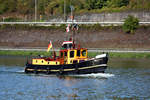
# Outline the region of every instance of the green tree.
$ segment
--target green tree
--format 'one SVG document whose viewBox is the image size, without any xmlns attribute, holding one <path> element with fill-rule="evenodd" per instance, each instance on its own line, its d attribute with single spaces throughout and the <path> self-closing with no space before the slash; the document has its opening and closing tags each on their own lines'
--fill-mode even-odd
<svg viewBox="0 0 150 100">
<path fill-rule="evenodd" d="M 83 9 L 86 9 L 84 8 L 85 2 L 84 0 L 73 0 L 73 4 L 71 5 L 74 5 L 76 11 Z"/>
<path fill-rule="evenodd" d="M 70 0 L 66 0 L 65 2 L 66 8 L 66 14 L 70 13 L 71 11 L 71 10 L 70 6 L 73 5 L 74 2 L 72 0 L 73 3 L 70 2 Z M 64 13 L 64 0 L 62 1 L 60 1 L 60 8 L 59 6 L 60 13 Z"/>
<path fill-rule="evenodd" d="M 107 0 L 85 0 L 85 8 L 87 8 L 89 10 L 95 9 L 99 9 L 103 8 L 106 4 Z"/>
<path fill-rule="evenodd" d="M 137 18 L 133 16 L 129 15 L 125 20 L 123 26 L 123 31 L 127 33 L 134 33 L 134 32 L 139 26 L 139 22 L 138 18 Z"/>
<path fill-rule="evenodd" d="M 118 7 L 127 6 L 129 4 L 129 0 L 108 0 L 107 2 L 107 6 L 110 7 L 115 7 L 113 8 Z"/>
<path fill-rule="evenodd" d="M 22 14 L 33 14 L 34 10 L 35 3 L 34 0 L 17 0 L 17 11 Z"/>
<path fill-rule="evenodd" d="M 56 14 L 58 9 L 60 5 L 60 0 L 53 0 L 55 1 L 50 1 L 47 6 L 45 10 L 45 13 L 48 15 L 52 15 Z"/>
<path fill-rule="evenodd" d="M 87 10 L 91 10 L 98 11 L 105 7 L 107 7 L 107 8 L 109 12 L 112 8 L 116 8 L 116 9 L 120 8 L 124 9 L 124 8 L 140 10 L 149 10 L 150 8 L 150 0 L 65 0 L 66 2 L 66 13 L 69 14 L 70 12 L 70 6 L 71 4 L 74 8 L 75 9 L 74 12 L 87 12 Z M 6 13 L 10 13 L 15 12 L 20 14 L 29 15 L 33 15 L 35 10 L 34 8 L 35 6 L 35 0 L 0 0 L 0 14 Z M 58 15 L 63 14 L 64 10 L 64 0 L 37 0 L 37 4 L 38 14 L 47 15 Z M 125 6 L 127 7 L 122 7 Z"/>
<path fill-rule="evenodd" d="M 8 11 L 9 12 L 16 12 L 16 10 L 17 0 L 5 0 L 7 1 Z"/>
<path fill-rule="evenodd" d="M 40 14 L 44 14 L 45 6 L 46 6 L 46 2 L 44 2 L 48 0 L 38 0 L 38 5 L 37 3 L 38 7 L 38 11 L 40 11 L 38 13 Z"/>
<path fill-rule="evenodd" d="M 4 0 L 0 0 L 0 14 L 1 14 L 7 11 L 8 9 L 7 2 Z"/>
</svg>

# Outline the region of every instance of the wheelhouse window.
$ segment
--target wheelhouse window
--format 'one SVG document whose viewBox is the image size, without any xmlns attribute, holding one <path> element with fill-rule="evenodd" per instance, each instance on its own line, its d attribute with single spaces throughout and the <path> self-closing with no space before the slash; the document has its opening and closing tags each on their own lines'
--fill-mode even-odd
<svg viewBox="0 0 150 100">
<path fill-rule="evenodd" d="M 80 50 L 77 50 L 77 56 L 80 57 Z"/>
<path fill-rule="evenodd" d="M 69 44 L 69 48 L 72 48 L 72 44 Z"/>
<path fill-rule="evenodd" d="M 78 62 L 77 60 L 73 60 L 73 62 L 74 64 Z"/>
<path fill-rule="evenodd" d="M 82 56 L 86 56 L 86 50 L 83 50 L 82 52 Z"/>
<path fill-rule="evenodd" d="M 72 43 L 68 44 L 65 44 L 61 47 L 65 49 L 72 48 L 73 44 L 72 46 Z"/>
<path fill-rule="evenodd" d="M 64 52 L 66 58 L 67 55 L 67 52 Z"/>
<path fill-rule="evenodd" d="M 73 58 L 74 56 L 74 51 L 70 51 L 70 58 Z"/>
<path fill-rule="evenodd" d="M 61 59 L 63 56 L 63 53 L 62 51 L 60 57 L 61 55 Z"/>
<path fill-rule="evenodd" d="M 67 44 L 65 44 L 61 47 L 63 48 L 67 48 Z"/>
</svg>

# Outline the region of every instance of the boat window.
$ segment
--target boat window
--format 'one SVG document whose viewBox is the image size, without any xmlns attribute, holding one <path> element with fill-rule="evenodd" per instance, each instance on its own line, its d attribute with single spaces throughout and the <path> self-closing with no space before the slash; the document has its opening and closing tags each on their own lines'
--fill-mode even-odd
<svg viewBox="0 0 150 100">
<path fill-rule="evenodd" d="M 70 51 L 70 58 L 74 57 L 74 51 Z"/>
<path fill-rule="evenodd" d="M 61 47 L 63 48 L 67 48 L 67 44 L 65 44 Z"/>
<path fill-rule="evenodd" d="M 73 44 L 72 46 L 72 43 L 68 44 L 63 44 L 62 48 L 66 49 L 71 48 L 72 48 Z"/>
<path fill-rule="evenodd" d="M 63 52 L 65 53 L 65 58 L 67 56 L 67 52 Z"/>
<path fill-rule="evenodd" d="M 63 52 L 61 52 L 61 59 L 63 56 Z"/>
<path fill-rule="evenodd" d="M 72 48 L 72 44 L 69 44 L 69 48 Z"/>
<path fill-rule="evenodd" d="M 77 63 L 77 60 L 73 60 L 73 64 Z"/>
<path fill-rule="evenodd" d="M 43 59 L 42 62 L 43 64 Z"/>
<path fill-rule="evenodd" d="M 77 56 L 80 57 L 80 50 L 77 50 Z"/>
<path fill-rule="evenodd" d="M 83 50 L 82 52 L 82 56 L 86 56 L 86 50 Z"/>
</svg>

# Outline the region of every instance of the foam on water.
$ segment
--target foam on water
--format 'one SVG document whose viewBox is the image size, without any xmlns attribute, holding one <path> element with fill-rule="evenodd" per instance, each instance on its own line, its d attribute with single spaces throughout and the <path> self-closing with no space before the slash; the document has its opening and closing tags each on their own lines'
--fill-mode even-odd
<svg viewBox="0 0 150 100">
<path fill-rule="evenodd" d="M 12 67 L 2 67 L 4 66 L 0 67 L 0 72 L 5 73 L 24 73 L 24 69 L 21 67 L 14 66 Z"/>
<path fill-rule="evenodd" d="M 114 74 L 106 73 L 93 73 L 91 74 L 87 74 L 75 75 L 71 75 L 69 76 L 80 77 L 85 77 L 98 78 L 105 78 L 114 77 L 115 75 Z"/>
<path fill-rule="evenodd" d="M 15 71 L 19 73 L 24 73 L 24 70 L 18 70 L 20 71 Z"/>
<path fill-rule="evenodd" d="M 108 78 L 116 76 L 114 74 L 106 73 L 92 73 L 90 74 L 81 74 L 77 75 L 79 74 L 73 75 L 64 75 L 67 76 L 75 77 L 88 78 Z M 3 72 L 7 73 L 5 72 L 9 73 L 24 73 L 24 69 L 20 68 L 22 69 L 15 68 L 11 68 L 7 69 L 8 68 L 4 68 L 0 71 Z M 45 75 L 48 76 L 52 76 L 50 75 Z"/>
<path fill-rule="evenodd" d="M 83 77 L 87 78 L 89 77 L 90 78 L 108 78 L 116 76 L 114 74 L 106 73 L 90 73 L 92 74 L 87 74 L 73 75 L 68 75 L 66 76 L 77 77 L 82 77 L 85 78 Z M 20 71 L 15 71 L 18 73 L 24 73 L 24 70 L 18 70 Z M 44 73 L 44 76 L 54 76 L 52 75 L 45 75 Z M 43 74 L 42 73 L 42 75 L 43 75 Z"/>
</svg>

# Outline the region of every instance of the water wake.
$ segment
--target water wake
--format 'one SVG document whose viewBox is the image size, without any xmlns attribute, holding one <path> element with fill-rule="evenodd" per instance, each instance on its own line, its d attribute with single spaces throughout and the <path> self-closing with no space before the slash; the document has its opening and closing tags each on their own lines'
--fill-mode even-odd
<svg viewBox="0 0 150 100">
<path fill-rule="evenodd" d="M 18 73 L 24 73 L 24 70 L 18 70 L 20 71 L 15 71 Z"/>
<path fill-rule="evenodd" d="M 70 76 L 77 77 L 84 77 L 87 78 L 85 77 L 94 78 L 105 78 L 114 77 L 115 75 L 114 74 L 106 73 L 93 73 L 91 74 L 86 74 L 76 75 L 72 75 Z"/>
<path fill-rule="evenodd" d="M 77 78 L 110 78 L 110 77 L 114 77 L 115 76 L 114 74 L 110 74 L 110 73 L 92 73 L 92 74 L 80 74 L 79 76 L 77 73 L 76 75 L 65 75 L 65 76 L 70 76 L 70 77 L 77 77 Z M 19 73 L 19 74 L 23 74 L 24 73 L 24 69 L 23 68 L 11 68 L 11 67 L 2 67 L 0 68 L 0 73 Z M 53 75 L 45 75 L 45 76 L 53 76 Z M 44 76 L 44 75 L 41 75 Z M 55 75 L 54 76 L 55 76 Z"/>
<path fill-rule="evenodd" d="M 24 69 L 21 67 L 0 67 L 0 73 L 24 73 Z"/>
<path fill-rule="evenodd" d="M 69 76 L 74 77 L 78 77 L 85 78 L 83 77 L 88 78 L 108 78 L 116 76 L 114 74 L 106 73 L 93 73 L 91 74 L 87 74 L 73 75 L 66 75 Z M 18 73 L 24 73 L 24 70 L 18 70 L 20 71 L 15 71 Z M 38 75 L 45 76 L 56 76 L 54 75 L 50 75 L 40 74 Z"/>
</svg>

